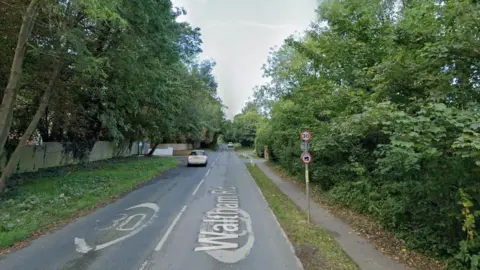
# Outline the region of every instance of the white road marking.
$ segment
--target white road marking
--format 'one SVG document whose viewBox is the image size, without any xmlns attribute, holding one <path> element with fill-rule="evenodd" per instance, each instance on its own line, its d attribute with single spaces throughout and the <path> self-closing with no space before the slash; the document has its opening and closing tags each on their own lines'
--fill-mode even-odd
<svg viewBox="0 0 480 270">
<path fill-rule="evenodd" d="M 75 237 L 74 240 L 74 242 L 76 246 L 76 251 L 82 253 L 88 253 L 92 248 L 88 246 L 88 245 L 83 238 L 79 238 Z"/>
<path fill-rule="evenodd" d="M 251 181 L 253 181 L 253 183 L 257 188 L 263 199 L 265 204 L 268 206 L 268 209 L 271 215 L 276 223 L 289 247 L 291 251 L 296 259 L 297 268 L 303 270 L 304 268 L 302 263 L 295 253 L 295 250 L 293 246 L 282 227 L 281 226 L 276 216 L 269 206 L 267 201 L 260 188 L 255 181 L 249 170 L 247 169 L 248 174 L 250 175 Z"/>
<path fill-rule="evenodd" d="M 205 176 L 209 176 L 207 175 L 210 173 L 211 169 L 209 169 L 206 174 Z"/>
<path fill-rule="evenodd" d="M 159 243 L 155 249 L 155 251 L 160 251 L 162 247 L 165 243 L 168 237 L 171 233 L 175 225 L 178 221 L 187 208 L 187 205 L 185 205 L 176 217 L 170 226 L 167 230 L 167 231 L 164 235 Z"/>
<path fill-rule="evenodd" d="M 199 184 L 198 184 L 196 188 L 192 194 L 192 196 L 196 196 L 195 195 L 199 189 L 201 185 L 204 181 L 204 180 L 203 178 Z"/>
<path fill-rule="evenodd" d="M 250 215 L 245 211 L 239 208 L 237 208 L 239 219 L 243 221 L 245 225 L 245 230 L 239 234 L 231 232 L 218 233 L 214 232 L 215 228 L 212 226 L 213 222 L 209 224 L 204 223 L 200 231 L 198 242 L 201 244 L 215 244 L 215 246 L 203 246 L 195 248 L 195 251 L 204 251 L 215 259 L 224 263 L 228 263 L 232 264 L 244 259 L 247 257 L 254 244 L 254 236 L 252 226 L 252 221 Z M 246 236 L 247 240 L 245 244 L 239 248 L 237 243 L 225 242 L 221 242 L 217 240 L 236 239 L 240 236 Z M 234 221 L 228 220 L 218 220 L 218 222 L 227 222 L 231 223 Z M 217 237 L 211 237 L 213 233 Z M 234 249 L 232 250 L 226 250 L 228 249 Z"/>
<path fill-rule="evenodd" d="M 122 237 L 116 239 L 107 243 L 101 245 L 97 245 L 96 249 L 94 250 L 99 250 L 107 247 L 123 240 L 136 234 L 148 226 L 153 220 L 156 216 L 159 208 L 156 204 L 150 203 L 145 203 L 147 204 L 143 204 L 128 208 L 125 210 L 128 210 L 140 207 L 147 207 L 152 209 L 156 212 L 155 213 L 150 219 L 150 220 L 130 233 Z"/>
<path fill-rule="evenodd" d="M 149 208 L 155 212 L 150 219 L 142 225 L 137 228 L 135 224 L 136 229 L 135 229 L 128 234 L 106 243 L 99 245 L 95 247 L 94 251 L 102 249 L 117 243 L 126 239 L 136 234 L 148 226 L 153 220 L 157 215 L 159 208 L 157 204 L 151 203 L 140 204 L 126 209 L 127 210 L 144 207 Z M 76 246 L 76 251 L 82 253 L 86 253 L 93 249 L 86 242 L 83 238 L 79 238 L 75 237 L 74 242 Z"/>
<path fill-rule="evenodd" d="M 113 221 L 113 225 L 112 226 L 100 229 L 96 229 L 98 228 L 94 229 L 100 231 L 111 229 L 117 227 L 118 223 L 128 217 L 128 215 L 121 213 L 123 214 L 119 214 L 123 217 L 120 217 L 120 218 Z M 98 223 L 98 220 L 97 221 Z"/>
<path fill-rule="evenodd" d="M 121 231 L 130 231 L 135 229 L 139 227 L 143 222 L 146 217 L 146 215 L 142 213 L 140 214 L 136 214 L 131 216 L 116 228 L 116 230 Z M 131 227 L 124 228 L 124 226 L 128 225 L 132 219 L 133 219 L 138 216 L 141 218 L 135 223 L 135 225 Z"/>
<path fill-rule="evenodd" d="M 210 192 L 217 195 L 216 200 L 215 208 L 207 212 L 203 218 L 198 237 L 198 242 L 200 246 L 196 247 L 193 251 L 204 251 L 215 259 L 224 263 L 235 263 L 247 257 L 254 244 L 254 236 L 252 226 L 252 221 L 250 215 L 245 211 L 239 208 L 239 198 L 236 194 L 236 187 L 224 188 L 217 187 Z M 241 236 L 247 240 L 240 248 L 236 241 L 232 242 L 231 240 L 239 238 Z M 242 229 L 240 224 L 243 224 Z"/>
<path fill-rule="evenodd" d="M 148 261 L 145 261 L 141 266 L 139 270 L 144 270 L 146 268 Z"/>
</svg>

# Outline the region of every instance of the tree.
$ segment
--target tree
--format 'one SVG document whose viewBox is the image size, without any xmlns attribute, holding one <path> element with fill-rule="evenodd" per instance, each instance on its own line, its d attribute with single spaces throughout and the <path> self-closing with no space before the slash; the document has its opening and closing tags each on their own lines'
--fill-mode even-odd
<svg viewBox="0 0 480 270">
<path fill-rule="evenodd" d="M 317 19 L 302 37 L 290 37 L 281 47 L 271 52 L 263 72 L 271 81 L 267 84 L 256 88 L 253 102 L 268 111 L 268 115 L 257 128 L 255 143 L 259 155 L 266 145 L 271 151 L 271 157 L 290 173 L 299 173 L 303 169 L 299 161 L 298 133 L 306 128 L 314 135 L 310 151 L 315 161 L 310 166 L 313 183 L 319 185 L 333 201 L 370 215 L 386 228 L 402 238 L 407 246 L 447 260 L 451 269 L 476 269 L 479 242 L 476 214 L 467 214 L 480 209 L 480 201 L 476 196 L 480 187 L 477 180 L 480 170 L 480 131 L 479 78 L 480 56 L 478 52 L 479 3 L 460 0 L 442 2 L 434 1 L 406 1 L 398 13 L 393 1 L 361 0 L 344 1 L 331 0 L 320 5 Z"/>
<path fill-rule="evenodd" d="M 109 140 L 121 145 L 129 145 L 136 140 L 150 140 L 153 144 L 164 142 L 189 142 L 199 144 L 211 145 L 220 131 L 224 117 L 222 101 L 217 97 L 217 84 L 212 73 L 215 64 L 213 60 L 198 62 L 197 57 L 201 46 L 200 29 L 183 22 L 177 22 L 176 18 L 186 12 L 182 9 L 173 9 L 170 1 L 147 0 L 131 1 L 116 0 L 58 1 L 43 0 L 38 3 L 38 14 L 35 20 L 37 26 L 31 30 L 31 36 L 18 44 L 28 41 L 28 53 L 24 54 L 24 75 L 16 88 L 7 88 L 8 98 L 1 101 L 8 105 L 2 108 L 12 110 L 10 130 L 1 129 L 2 134 L 7 138 L 4 149 L 9 160 L 1 179 L 1 190 L 16 166 L 18 158 L 27 141 L 34 134 L 40 134 L 44 141 L 62 142 L 72 150 L 76 158 L 84 159 L 97 140 Z M 10 27 L 7 33 L 1 33 L 4 38 L 0 44 L 0 52 L 7 55 L 16 37 Z M 10 5 L 1 10 L 14 18 L 18 6 Z M 6 68 L 2 65 L 0 77 L 4 81 Z M 12 19 L 9 23 L 13 26 L 16 21 Z M 16 98 L 11 99 L 11 93 L 15 93 Z M 2 112 L 1 118 L 8 120 Z"/>
<path fill-rule="evenodd" d="M 239 142 L 242 146 L 249 147 L 253 147 L 255 140 L 255 136 L 257 128 L 261 120 L 261 116 L 258 114 L 258 110 L 256 106 L 252 103 L 247 103 L 245 107 L 242 109 L 242 113 L 235 116 L 233 122 L 231 126 L 232 134 L 234 141 Z"/>
<path fill-rule="evenodd" d="M 5 143 L 7 140 L 13 119 L 13 111 L 22 73 L 22 67 L 25 56 L 26 44 L 29 38 L 35 23 L 39 2 L 38 0 L 32 0 L 29 5 L 24 15 L 24 16 L 18 37 L 15 53 L 12 63 L 10 74 L 6 88 L 3 94 L 2 101 L 0 105 L 0 156 L 2 156 Z M 4 179 L 0 177 L 0 191 L 4 188 L 5 184 Z"/>
<path fill-rule="evenodd" d="M 4 116 L 4 120 L 0 119 L 0 123 L 5 120 L 0 137 L 0 141 L 2 149 L 7 137 L 10 133 L 10 127 L 13 121 L 13 113 L 14 103 L 19 84 L 23 60 L 25 56 L 25 49 L 26 43 L 29 38 L 36 20 L 44 21 L 50 28 L 37 30 L 35 34 L 41 31 L 50 31 L 54 29 L 52 33 L 51 39 L 46 42 L 50 46 L 46 46 L 45 42 L 38 45 L 37 50 L 42 54 L 48 55 L 52 60 L 43 59 L 50 70 L 49 78 L 43 94 L 39 100 L 38 108 L 28 126 L 21 136 L 15 149 L 11 155 L 3 172 L 0 178 L 0 190 L 4 189 L 6 181 L 11 175 L 23 149 L 36 127 L 45 110 L 48 105 L 55 88 L 55 83 L 62 69 L 63 65 L 72 63 L 72 50 L 81 54 L 72 44 L 69 39 L 73 39 L 78 38 L 71 33 L 82 25 L 83 16 L 78 9 L 90 15 L 93 20 L 100 18 L 116 19 L 116 16 L 110 13 L 116 5 L 108 6 L 109 2 L 104 6 L 96 6 L 94 10 L 89 9 L 87 2 L 85 7 L 79 7 L 71 2 L 61 3 L 53 2 L 55 3 L 46 2 L 42 3 L 38 20 L 37 17 L 37 10 L 40 3 L 34 0 L 30 4 L 21 27 L 19 37 L 12 68 L 12 75 L 7 86 L 2 103 L 2 108 L 9 111 Z"/>
</svg>

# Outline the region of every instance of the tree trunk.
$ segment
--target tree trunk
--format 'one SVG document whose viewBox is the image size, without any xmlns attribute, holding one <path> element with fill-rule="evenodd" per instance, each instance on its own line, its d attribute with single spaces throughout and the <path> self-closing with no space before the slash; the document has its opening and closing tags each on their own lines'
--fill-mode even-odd
<svg viewBox="0 0 480 270">
<path fill-rule="evenodd" d="M 158 143 L 155 143 L 152 147 L 150 151 L 147 156 L 150 157 L 152 156 L 158 145 Z"/>
<path fill-rule="evenodd" d="M 14 57 L 11 68 L 9 80 L 4 94 L 2 102 L 0 105 L 0 156 L 2 155 L 4 146 L 8 138 L 13 117 L 13 110 L 17 92 L 19 87 L 22 71 L 23 60 L 25 56 L 26 44 L 29 38 L 35 24 L 35 19 L 37 15 L 39 0 L 32 0 L 29 5 L 21 26 L 18 38 Z M 0 181 L 0 190 L 2 189 Z"/>
<path fill-rule="evenodd" d="M 7 179 L 13 174 L 14 167 L 18 162 L 21 153 L 34 130 L 35 130 L 40 119 L 44 114 L 45 110 L 48 105 L 54 87 L 55 81 L 58 76 L 61 67 L 60 64 L 55 64 L 54 70 L 52 76 L 46 89 L 41 99 L 40 104 L 33 118 L 28 127 L 20 139 L 19 142 L 9 160 L 0 178 L 0 192 L 5 188 Z"/>
</svg>

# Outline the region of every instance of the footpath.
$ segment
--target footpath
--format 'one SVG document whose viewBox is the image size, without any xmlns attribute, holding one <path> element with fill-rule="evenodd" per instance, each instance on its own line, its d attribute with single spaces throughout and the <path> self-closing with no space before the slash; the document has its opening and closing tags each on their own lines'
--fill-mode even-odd
<svg viewBox="0 0 480 270">
<path fill-rule="evenodd" d="M 330 232 L 330 233 L 348 255 L 361 269 L 370 270 L 403 270 L 412 269 L 395 261 L 387 257 L 375 248 L 365 239 L 354 232 L 352 228 L 328 212 L 319 204 L 312 201 L 310 203 L 311 217 L 311 221 L 316 224 L 321 226 Z M 274 172 L 265 164 L 263 160 L 253 159 L 251 157 L 249 162 L 255 163 L 264 173 L 269 178 L 277 185 L 279 189 L 293 201 L 302 211 L 307 211 L 307 201 L 304 194 L 297 186 L 290 182 L 283 179 Z"/>
</svg>

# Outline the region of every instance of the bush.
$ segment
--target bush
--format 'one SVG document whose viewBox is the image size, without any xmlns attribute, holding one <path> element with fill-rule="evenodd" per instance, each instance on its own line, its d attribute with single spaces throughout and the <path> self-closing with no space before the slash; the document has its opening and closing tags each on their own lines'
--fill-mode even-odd
<svg viewBox="0 0 480 270">
<path fill-rule="evenodd" d="M 463 127 L 476 127 L 475 123 L 480 123 L 480 116 L 476 113 L 449 108 L 438 103 L 424 104 L 424 110 L 410 115 L 387 103 L 370 107 L 366 106 L 362 113 L 336 119 L 331 123 L 310 130 L 315 135 L 310 148 L 314 161 L 311 165 L 312 182 L 321 186 L 331 200 L 374 217 L 384 227 L 406 241 L 407 246 L 441 258 L 453 258 L 450 265 L 457 265 L 460 259 L 466 264 L 474 264 L 477 257 L 473 256 L 478 251 L 476 242 L 472 241 L 465 243 L 465 233 L 462 229 L 461 209 L 459 203 L 458 189 L 462 186 L 467 194 L 479 194 L 480 186 L 477 179 L 480 174 L 480 169 L 474 162 L 479 150 L 475 149 L 473 138 L 466 142 L 469 130 Z M 301 152 L 296 129 L 284 128 L 273 135 L 268 133 L 272 126 L 286 123 L 274 117 L 269 127 L 263 128 L 257 132 L 257 147 L 265 141 L 272 145 L 274 155 L 283 168 L 293 174 L 301 173 L 302 167 L 299 158 Z M 480 197 L 472 197 L 472 211 L 480 210 Z M 479 231 L 474 227 L 475 234 Z"/>
<path fill-rule="evenodd" d="M 268 122 L 264 121 L 265 122 L 260 123 L 259 127 L 256 132 L 255 145 L 255 151 L 258 157 L 264 157 L 264 150 L 267 146 L 270 150 L 272 146 L 272 139 L 273 131 L 271 125 L 268 125 Z"/>
<path fill-rule="evenodd" d="M 270 148 L 272 157 L 287 171 L 295 175 L 302 171 L 299 133 L 303 130 L 309 130 L 313 136 L 310 146 L 313 162 L 310 166 L 312 184 L 320 185 L 332 200 L 372 216 L 383 226 L 405 241 L 408 246 L 448 261 L 451 270 L 478 269 L 480 259 L 479 252 L 478 227 L 480 208 L 480 112 L 479 77 L 471 74 L 478 74 L 478 38 L 474 42 L 470 33 L 477 32 L 478 24 L 472 23 L 480 14 L 480 4 L 474 1 L 452 0 L 440 5 L 435 1 L 414 1 L 405 6 L 395 19 L 386 14 L 395 13 L 391 5 L 375 0 L 341 1 L 323 1 L 318 10 L 318 19 L 304 37 L 287 39 L 284 45 L 270 55 L 264 69 L 271 82 L 258 88 L 254 95 L 256 104 L 268 104 L 269 119 L 257 129 L 256 152 L 266 145 Z"/>
<path fill-rule="evenodd" d="M 239 143 L 234 143 L 233 146 L 234 150 L 240 150 L 242 147 L 243 146 Z"/>
</svg>

